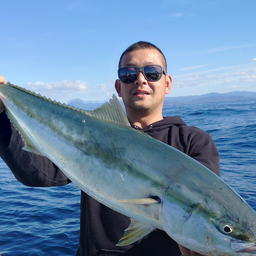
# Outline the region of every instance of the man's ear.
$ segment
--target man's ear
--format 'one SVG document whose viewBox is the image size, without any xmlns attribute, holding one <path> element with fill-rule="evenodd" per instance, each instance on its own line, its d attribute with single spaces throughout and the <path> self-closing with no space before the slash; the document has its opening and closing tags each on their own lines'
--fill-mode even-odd
<svg viewBox="0 0 256 256">
<path fill-rule="evenodd" d="M 172 77 L 170 75 L 166 75 L 166 85 L 165 94 L 169 94 L 171 90 L 172 86 Z"/>
<path fill-rule="evenodd" d="M 115 88 L 117 93 L 119 97 L 122 97 L 121 92 L 121 82 L 118 78 L 115 82 Z"/>
</svg>

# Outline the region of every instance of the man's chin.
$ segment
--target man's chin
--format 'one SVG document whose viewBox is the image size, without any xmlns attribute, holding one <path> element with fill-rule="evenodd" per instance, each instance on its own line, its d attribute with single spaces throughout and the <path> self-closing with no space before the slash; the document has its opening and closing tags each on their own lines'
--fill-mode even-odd
<svg viewBox="0 0 256 256">
<path fill-rule="evenodd" d="M 130 105 L 131 109 L 135 110 L 136 111 L 143 112 L 147 112 L 149 110 L 150 106 L 147 104 L 140 102 L 136 102 L 138 101 L 131 103 Z"/>
</svg>

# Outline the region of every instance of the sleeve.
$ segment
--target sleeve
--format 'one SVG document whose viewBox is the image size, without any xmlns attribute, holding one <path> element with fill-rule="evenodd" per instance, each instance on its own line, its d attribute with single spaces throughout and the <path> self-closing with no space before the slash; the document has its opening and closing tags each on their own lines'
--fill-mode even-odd
<svg viewBox="0 0 256 256">
<path fill-rule="evenodd" d="M 60 169 L 52 162 L 48 158 L 35 154 L 25 151 L 21 148 L 25 145 L 22 138 L 20 134 L 10 122 L 5 112 L 2 113 L 0 113 L 0 156 L 10 169 L 13 173 L 17 180 L 25 185 L 35 187 L 59 186 L 68 184 L 70 181 Z"/>
<path fill-rule="evenodd" d="M 220 177 L 220 167 L 219 154 L 211 135 L 197 128 L 195 128 L 195 133 L 190 137 L 192 137 L 190 141 L 190 146 L 188 150 L 188 155 L 190 156 L 211 170 Z"/>
</svg>

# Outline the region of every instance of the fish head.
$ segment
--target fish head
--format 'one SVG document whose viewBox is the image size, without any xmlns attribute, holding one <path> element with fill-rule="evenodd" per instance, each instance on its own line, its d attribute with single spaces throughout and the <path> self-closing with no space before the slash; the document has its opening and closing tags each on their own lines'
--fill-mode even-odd
<svg viewBox="0 0 256 256">
<path fill-rule="evenodd" d="M 226 210 L 224 215 L 223 213 L 223 209 L 216 209 L 216 212 L 210 212 L 209 209 L 200 205 L 195 205 L 191 207 L 175 204 L 174 204 L 167 201 L 163 202 L 160 214 L 160 221 L 163 228 L 167 234 L 171 237 L 179 244 L 191 250 L 204 255 L 211 256 L 221 256 L 227 255 L 240 256 L 244 255 L 247 256 L 256 254 L 256 231 L 255 227 L 256 216 L 253 210 L 249 212 L 252 214 L 249 216 L 248 212 L 240 212 L 239 216 L 232 216 Z"/>
</svg>

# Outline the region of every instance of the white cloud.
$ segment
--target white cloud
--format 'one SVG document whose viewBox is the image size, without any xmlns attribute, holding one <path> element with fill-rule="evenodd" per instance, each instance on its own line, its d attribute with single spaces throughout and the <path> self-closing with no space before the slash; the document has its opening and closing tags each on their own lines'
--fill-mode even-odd
<svg viewBox="0 0 256 256">
<path fill-rule="evenodd" d="M 250 90 L 250 87 L 252 86 L 245 85 L 241 85 L 239 86 L 230 86 L 226 87 L 226 89 L 231 90 Z"/>
<path fill-rule="evenodd" d="M 256 58 L 251 59 L 254 61 L 256 61 Z"/>
<path fill-rule="evenodd" d="M 178 18 L 183 16 L 183 13 L 172 13 L 168 16 L 174 18 Z"/>
<path fill-rule="evenodd" d="M 70 80 L 66 80 L 62 82 L 45 83 L 40 81 L 33 83 L 31 83 L 31 82 L 26 85 L 27 88 L 34 91 L 64 91 L 62 90 L 69 91 L 75 91 L 73 90 L 86 91 L 87 89 L 87 87 L 86 82 L 85 82 L 81 80 L 74 80 L 76 81 Z"/>
<path fill-rule="evenodd" d="M 205 54 L 206 54 L 218 52 L 229 50 L 237 49 L 241 48 L 252 47 L 256 45 L 254 44 L 248 44 L 246 45 L 241 45 L 231 46 L 219 47 L 207 50 L 202 53 Z"/>
<path fill-rule="evenodd" d="M 197 86 L 207 86 L 222 85 L 226 85 L 239 86 L 239 87 L 243 86 L 256 85 L 256 69 L 249 69 L 247 70 L 243 70 L 235 72 L 228 72 L 216 74 L 194 73 L 181 76 L 173 77 L 173 87 L 181 88 Z"/>
<path fill-rule="evenodd" d="M 209 65 L 210 64 L 206 64 L 202 65 L 198 65 L 196 66 L 186 67 L 179 70 L 181 71 L 190 70 L 204 67 Z"/>
<path fill-rule="evenodd" d="M 108 81 L 105 83 L 88 86 L 86 82 L 81 80 L 66 80 L 61 82 L 45 83 L 46 82 L 38 81 L 33 83 L 31 82 L 27 84 L 23 85 L 23 87 L 34 92 L 47 97 L 48 98 L 62 102 L 67 102 L 72 99 L 79 98 L 86 101 L 96 100 L 97 101 L 105 101 L 109 99 L 115 92 L 113 81 Z"/>
<path fill-rule="evenodd" d="M 97 93 L 98 96 L 103 99 L 103 98 L 106 99 L 111 98 L 109 97 L 113 96 L 111 95 L 116 93 L 113 83 L 112 82 L 110 83 L 97 84 L 91 87 L 90 91 L 95 94 Z"/>
<path fill-rule="evenodd" d="M 113 91 L 114 89 L 113 83 L 105 84 L 107 83 L 103 83 L 101 84 L 97 84 L 92 87 L 93 90 L 98 91 L 104 92 L 109 91 Z"/>
<path fill-rule="evenodd" d="M 39 94 L 47 97 L 48 98 L 62 102 L 66 102 L 71 99 L 77 98 L 81 98 L 87 93 L 88 87 L 85 81 L 79 80 L 66 80 L 61 82 L 46 83 L 41 81 L 33 82 L 35 83 L 29 82 L 30 83 L 24 85 L 24 89 L 25 88 Z"/>
</svg>

